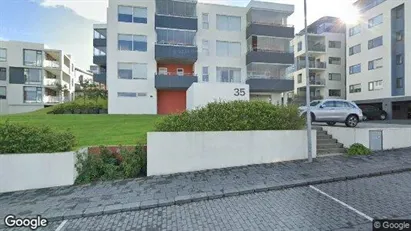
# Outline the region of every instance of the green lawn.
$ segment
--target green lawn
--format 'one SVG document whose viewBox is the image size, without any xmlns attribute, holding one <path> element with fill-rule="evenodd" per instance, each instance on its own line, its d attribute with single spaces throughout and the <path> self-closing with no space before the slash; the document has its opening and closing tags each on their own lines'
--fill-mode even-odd
<svg viewBox="0 0 411 231">
<path fill-rule="evenodd" d="M 59 130 L 65 130 L 69 129 L 76 137 L 78 143 L 76 147 L 107 145 L 135 145 L 137 141 L 145 141 L 146 132 L 151 131 L 154 127 L 155 122 L 159 120 L 160 116 L 154 115 L 70 115 L 63 115 L 45 114 L 50 108 L 46 108 L 30 113 L 4 116 L 0 116 L 0 122 L 4 122 L 8 119 L 11 122 L 15 122 L 43 126 L 49 126 L 52 128 Z"/>
</svg>

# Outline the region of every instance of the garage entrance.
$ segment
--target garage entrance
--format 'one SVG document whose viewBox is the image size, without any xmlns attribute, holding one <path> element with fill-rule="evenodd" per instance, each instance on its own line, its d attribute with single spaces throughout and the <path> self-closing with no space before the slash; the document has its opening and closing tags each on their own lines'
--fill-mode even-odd
<svg viewBox="0 0 411 231">
<path fill-rule="evenodd" d="M 186 91 L 158 91 L 157 94 L 157 113 L 160 114 L 173 114 L 182 112 L 186 110 Z"/>
</svg>

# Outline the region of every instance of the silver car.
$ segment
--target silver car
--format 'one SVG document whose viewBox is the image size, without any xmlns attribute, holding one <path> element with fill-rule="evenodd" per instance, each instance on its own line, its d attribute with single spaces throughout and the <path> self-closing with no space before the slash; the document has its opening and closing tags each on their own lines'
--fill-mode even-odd
<svg viewBox="0 0 411 231">
<path fill-rule="evenodd" d="M 328 99 L 326 100 L 315 100 L 310 103 L 311 117 L 311 122 L 324 122 L 331 126 L 335 125 L 337 123 L 344 123 L 348 127 L 356 127 L 359 122 L 363 120 L 363 114 L 361 109 L 353 102 L 345 100 L 335 99 Z M 302 106 L 304 107 L 299 107 L 300 115 L 306 116 L 307 110 L 307 106 Z"/>
</svg>

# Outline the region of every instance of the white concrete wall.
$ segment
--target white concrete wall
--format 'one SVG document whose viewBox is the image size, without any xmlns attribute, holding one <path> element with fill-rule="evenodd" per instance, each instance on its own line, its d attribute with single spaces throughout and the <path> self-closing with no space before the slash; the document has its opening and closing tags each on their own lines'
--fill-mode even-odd
<svg viewBox="0 0 411 231">
<path fill-rule="evenodd" d="M 147 176 L 160 175 L 220 168 L 286 161 L 304 159 L 308 157 L 307 148 L 306 149 L 307 141 L 306 131 L 302 130 L 296 131 L 244 131 L 222 132 L 167 132 L 161 133 L 149 132 L 147 139 Z M 313 157 L 316 158 L 316 131 L 312 130 Z"/>
<path fill-rule="evenodd" d="M 395 149 L 402 148 L 411 147 L 411 128 L 388 128 L 384 127 L 378 128 L 379 127 L 371 128 L 351 128 L 337 127 L 333 127 L 323 126 L 324 130 L 330 134 L 341 143 L 343 144 L 345 148 L 349 148 L 352 144 L 357 143 L 363 144 L 366 147 L 370 148 L 369 132 L 373 130 L 382 130 L 383 134 L 382 138 L 383 140 L 383 150 Z"/>
<path fill-rule="evenodd" d="M 249 101 L 250 96 L 249 93 L 249 84 L 225 83 L 193 83 L 187 91 L 186 96 L 186 106 L 188 110 L 195 109 L 195 108 L 207 105 L 209 103 L 217 101 L 223 101 L 227 102 L 231 101 L 240 100 Z M 244 89 L 244 95 L 242 96 L 240 95 L 236 96 L 236 89 Z"/>
<path fill-rule="evenodd" d="M 77 175 L 74 165 L 75 165 L 76 157 L 74 152 L 67 152 L 63 153 L 28 154 L 4 154 L 0 155 L 0 193 L 5 192 L 52 187 L 59 186 L 72 185 Z"/>
<path fill-rule="evenodd" d="M 154 86 L 154 78 L 157 64 L 154 57 L 155 51 L 156 35 L 154 23 L 155 17 L 155 1 L 115 0 L 117 1 L 109 1 L 107 21 L 107 77 L 108 99 L 108 108 L 109 114 L 157 114 L 157 92 Z M 147 7 L 147 24 L 133 23 L 126 23 L 118 22 L 118 5 L 130 6 Z M 143 63 L 147 63 L 147 80 L 136 79 L 130 80 L 122 79 L 118 79 L 118 70 L 117 66 L 118 62 Z M 131 51 L 118 51 L 118 34 L 147 35 L 147 52 Z M 117 92 L 128 92 L 147 93 L 147 96 L 133 98 L 117 97 Z"/>
</svg>

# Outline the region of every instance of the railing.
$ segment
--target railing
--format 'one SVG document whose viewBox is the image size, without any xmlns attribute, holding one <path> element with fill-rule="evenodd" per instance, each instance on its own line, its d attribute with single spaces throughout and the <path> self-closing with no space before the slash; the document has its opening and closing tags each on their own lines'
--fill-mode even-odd
<svg viewBox="0 0 411 231">
<path fill-rule="evenodd" d="M 60 65 L 58 61 L 50 60 L 45 60 L 44 63 L 44 67 L 56 68 L 60 68 Z"/>
<path fill-rule="evenodd" d="M 48 86 L 57 86 L 55 85 L 60 84 L 60 80 L 56 79 L 54 79 L 44 78 L 43 81 L 43 85 Z"/>
<path fill-rule="evenodd" d="M 193 73 L 183 73 L 179 72 L 181 73 L 175 72 L 162 72 L 160 73 L 155 73 L 155 75 L 159 75 L 174 76 L 188 76 L 186 77 L 190 76 L 188 77 L 198 76 Z"/>
<path fill-rule="evenodd" d="M 321 44 L 316 44 L 318 45 L 312 45 L 308 46 L 308 51 L 312 51 L 325 52 L 325 45 Z"/>
<path fill-rule="evenodd" d="M 321 69 L 325 69 L 326 67 L 326 63 L 324 62 L 310 62 L 309 64 L 309 68 Z M 305 63 L 300 63 L 298 66 L 298 70 L 304 69 L 306 67 Z"/>
<path fill-rule="evenodd" d="M 66 97 L 58 96 L 49 96 L 45 95 L 43 99 L 44 103 L 61 103 L 69 101 L 70 100 Z"/>
<path fill-rule="evenodd" d="M 257 52 L 261 52 L 278 53 L 289 54 L 293 52 L 281 50 L 276 49 L 264 48 L 253 47 L 249 47 L 248 52 L 252 52 L 253 51 Z"/>
<path fill-rule="evenodd" d="M 314 79 L 310 79 L 309 81 L 311 86 L 312 85 L 325 85 L 325 80 L 320 78 L 316 78 Z"/>
<path fill-rule="evenodd" d="M 247 25 L 248 27 L 251 24 L 265 25 L 270 26 L 275 26 L 288 27 L 292 28 L 295 26 L 291 24 L 286 24 L 273 22 L 269 22 L 255 21 L 249 21 Z"/>
<path fill-rule="evenodd" d="M 306 97 L 304 93 L 304 95 L 302 94 L 296 94 L 298 95 L 294 95 L 293 99 L 296 101 L 304 101 L 305 103 Z M 320 100 L 324 99 L 324 96 L 318 95 L 316 95 L 312 96 L 311 94 L 310 99 L 311 100 Z"/>
<path fill-rule="evenodd" d="M 286 73 L 280 73 L 276 74 L 271 72 L 268 73 L 264 72 L 247 72 L 247 78 L 250 79 L 290 79 L 284 74 Z"/>
</svg>

